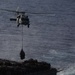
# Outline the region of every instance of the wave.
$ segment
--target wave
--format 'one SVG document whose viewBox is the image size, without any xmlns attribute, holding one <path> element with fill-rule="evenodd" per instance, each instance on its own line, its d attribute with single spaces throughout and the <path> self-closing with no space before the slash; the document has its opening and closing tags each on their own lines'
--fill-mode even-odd
<svg viewBox="0 0 75 75">
<path fill-rule="evenodd" d="M 63 71 L 58 73 L 57 75 L 75 75 L 75 64 L 71 64 L 73 65 L 69 65 L 71 66 L 69 67 L 68 68 L 63 70 Z"/>
<path fill-rule="evenodd" d="M 48 50 L 50 51 L 46 54 L 48 55 L 43 55 L 43 58 L 48 60 L 52 63 L 51 64 L 57 67 L 63 68 L 63 71 L 60 72 L 56 75 L 75 75 L 75 66 L 74 59 L 71 58 L 75 57 L 75 55 L 71 53 L 61 51 L 55 50 Z M 69 58 L 67 57 L 70 56 Z M 71 61 L 68 61 L 69 60 Z M 55 61 L 55 62 L 54 63 L 54 61 Z M 59 61 L 59 62 L 58 63 L 58 61 Z M 72 61 L 74 62 L 71 62 Z"/>
</svg>

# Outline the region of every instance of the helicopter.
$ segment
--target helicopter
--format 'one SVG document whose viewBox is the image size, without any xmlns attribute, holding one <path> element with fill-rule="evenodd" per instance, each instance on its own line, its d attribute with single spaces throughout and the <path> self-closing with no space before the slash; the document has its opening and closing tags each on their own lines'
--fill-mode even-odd
<svg viewBox="0 0 75 75">
<path fill-rule="evenodd" d="M 23 26 L 24 25 L 28 27 L 28 29 L 30 25 L 30 21 L 28 15 L 25 14 L 27 13 L 31 14 L 35 14 L 46 15 L 55 16 L 55 14 L 51 13 L 37 13 L 39 12 L 35 13 L 22 11 L 18 11 L 19 7 L 18 6 L 17 10 L 13 10 L 5 9 L 0 9 L 1 10 L 11 12 L 18 14 L 16 16 L 16 18 L 10 18 L 10 21 L 16 21 L 17 22 L 17 26 L 18 28 L 21 24 Z"/>
<path fill-rule="evenodd" d="M 15 12 L 17 14 L 16 18 L 10 18 L 10 21 L 16 21 L 17 23 L 17 27 L 21 26 L 19 25 L 24 25 L 28 27 L 29 29 L 30 23 L 29 18 L 27 14 L 26 16 L 24 11 L 17 11 L 5 9 L 0 9 L 1 10 L 7 11 L 10 12 Z"/>
</svg>

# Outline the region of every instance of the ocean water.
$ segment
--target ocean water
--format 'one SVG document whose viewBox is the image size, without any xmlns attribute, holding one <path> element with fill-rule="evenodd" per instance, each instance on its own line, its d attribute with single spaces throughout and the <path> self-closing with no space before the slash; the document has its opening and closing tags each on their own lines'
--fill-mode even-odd
<svg viewBox="0 0 75 75">
<path fill-rule="evenodd" d="M 5 0 L 1 0 L 0 3 L 0 9 L 5 8 L 3 9 L 7 9 L 16 10 L 18 6 L 20 11 L 21 10 L 22 10 L 28 13 L 25 14 L 28 15 L 30 20 L 30 28 L 27 28 L 27 26 L 23 26 L 23 31 L 24 33 L 23 38 L 24 36 L 23 43 L 23 48 L 26 54 L 26 59 L 35 58 L 33 59 L 38 59 L 40 61 L 45 61 L 49 63 L 54 67 L 61 69 L 63 69 L 64 70 L 60 72 L 56 75 L 75 75 L 75 1 L 73 0 L 38 0 Z M 17 61 L 21 61 L 19 55 L 19 53 L 22 47 L 22 27 L 21 25 L 18 29 L 17 27 L 17 23 L 15 22 L 10 22 L 9 18 L 10 19 L 12 17 L 16 17 L 16 14 L 14 13 L 0 10 L 0 58 L 5 59 L 7 59 Z M 31 13 L 50 13 L 48 14 L 29 14 Z"/>
</svg>

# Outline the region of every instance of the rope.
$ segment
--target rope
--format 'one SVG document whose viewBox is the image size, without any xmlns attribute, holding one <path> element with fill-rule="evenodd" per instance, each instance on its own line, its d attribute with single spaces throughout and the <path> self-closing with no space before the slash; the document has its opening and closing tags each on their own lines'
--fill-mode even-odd
<svg viewBox="0 0 75 75">
<path fill-rule="evenodd" d="M 22 26 L 22 50 L 23 48 L 23 24 Z"/>
</svg>

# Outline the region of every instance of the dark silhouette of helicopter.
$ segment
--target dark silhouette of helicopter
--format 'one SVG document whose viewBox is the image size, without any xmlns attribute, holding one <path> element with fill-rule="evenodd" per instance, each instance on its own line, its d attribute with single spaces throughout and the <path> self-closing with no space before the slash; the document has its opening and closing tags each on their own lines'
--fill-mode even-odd
<svg viewBox="0 0 75 75">
<path fill-rule="evenodd" d="M 29 25 L 30 25 L 28 16 L 25 16 L 23 13 L 22 15 L 18 15 L 17 18 L 17 20 L 16 20 L 18 24 L 17 26 L 18 28 L 20 24 L 25 25 L 27 25 L 29 29 Z M 11 20 L 11 19 L 10 18 L 10 20 Z M 13 20 L 13 19 L 12 18 L 12 20 Z"/>
<path fill-rule="evenodd" d="M 33 14 L 40 14 L 40 17 L 42 15 L 46 15 L 55 16 L 55 14 L 49 13 L 40 13 L 36 12 L 38 13 L 27 12 L 15 10 L 4 9 L 0 9 L 1 10 L 2 10 L 15 13 L 17 14 L 16 18 L 10 18 L 10 21 L 16 21 L 17 23 L 17 27 L 19 27 L 21 25 L 26 25 L 29 29 L 30 23 L 29 18 L 26 14 L 26 13 Z"/>
<path fill-rule="evenodd" d="M 17 23 L 17 27 L 19 27 L 21 25 L 27 25 L 28 29 L 30 25 L 29 17 L 26 15 L 25 16 L 25 12 L 19 11 L 10 10 L 6 9 L 0 9 L 1 10 L 8 11 L 9 12 L 13 12 L 17 13 L 17 14 L 16 18 L 10 18 L 10 21 L 16 21 Z"/>
</svg>

